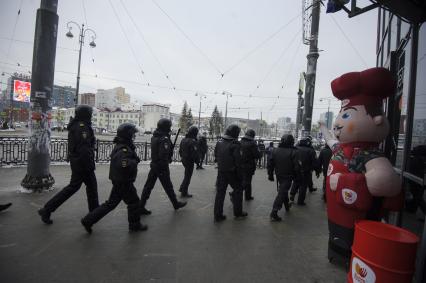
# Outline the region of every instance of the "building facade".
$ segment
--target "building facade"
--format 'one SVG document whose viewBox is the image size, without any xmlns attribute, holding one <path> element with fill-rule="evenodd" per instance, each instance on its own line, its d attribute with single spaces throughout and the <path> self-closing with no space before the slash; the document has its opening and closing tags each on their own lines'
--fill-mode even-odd
<svg viewBox="0 0 426 283">
<path fill-rule="evenodd" d="M 417 201 L 425 201 L 423 193 L 426 187 L 426 83 L 426 24 L 413 22 L 409 23 L 397 16 L 398 10 L 393 14 L 386 9 L 380 8 L 378 14 L 377 55 L 376 62 L 377 66 L 384 67 L 392 72 L 397 82 L 397 89 L 394 96 L 386 101 L 385 108 L 390 124 L 391 133 L 384 144 L 384 150 L 386 155 L 391 161 L 395 169 L 401 176 L 404 187 L 407 193 L 411 193 Z M 406 224 L 403 217 L 402 226 L 417 233 L 423 231 L 422 242 L 419 246 L 418 255 L 416 266 L 415 282 L 426 282 L 426 223 L 421 227 Z M 414 3 L 407 1 L 407 5 L 401 13 L 407 15 L 408 7 Z M 415 194 L 416 189 L 420 195 Z"/>
<path fill-rule="evenodd" d="M 53 88 L 52 95 L 51 99 L 52 107 L 66 108 L 70 108 L 75 106 L 75 97 L 76 89 L 70 86 L 62 86 L 54 85 Z"/>
<path fill-rule="evenodd" d="M 146 103 L 148 104 L 143 104 L 142 108 L 143 118 L 143 127 L 145 131 L 153 131 L 156 129 L 158 120 L 162 118 L 169 118 L 170 120 L 170 105 L 161 104 L 157 103 Z"/>
<path fill-rule="evenodd" d="M 80 98 L 80 102 L 81 104 L 85 104 L 91 106 L 91 107 L 95 107 L 96 103 L 96 94 L 94 93 L 81 93 L 83 94 L 79 94 Z"/>
</svg>

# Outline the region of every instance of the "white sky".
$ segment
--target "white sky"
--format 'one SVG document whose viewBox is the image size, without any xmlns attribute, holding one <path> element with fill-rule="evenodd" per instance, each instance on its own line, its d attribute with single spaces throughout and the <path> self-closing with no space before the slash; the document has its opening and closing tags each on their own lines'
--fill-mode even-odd
<svg viewBox="0 0 426 283">
<path fill-rule="evenodd" d="M 59 0 L 58 14 L 59 21 L 55 76 L 55 84 L 76 86 L 78 51 L 78 31 L 73 27 L 74 39 L 66 38 L 66 24 L 69 20 L 84 23 L 97 32 L 96 48 L 89 49 L 90 36 L 86 37 L 81 64 L 80 92 L 96 92 L 96 89 L 123 86 L 133 99 L 172 104 L 171 111 L 179 113 L 186 99 L 194 114 L 199 112 L 199 98 L 194 95 L 197 91 L 206 94 L 207 98 L 202 101 L 202 116 L 210 116 L 215 104 L 224 112 L 226 98 L 221 94 L 223 90 L 234 94 L 229 99 L 228 117 L 241 117 L 260 118 L 261 113 L 268 122 L 276 121 L 277 117 L 288 116 L 295 120 L 299 74 L 306 69 L 306 58 L 308 46 L 302 44 L 302 1 L 290 0 L 220 0 L 210 1 L 187 0 Z M 314 122 L 319 118 L 319 114 L 327 110 L 327 101 L 319 102 L 320 98 L 331 98 L 330 81 L 346 72 L 358 71 L 375 66 L 375 57 L 377 22 L 377 9 L 351 19 L 343 11 L 333 14 L 327 14 L 322 6 L 318 49 L 323 50 L 318 60 L 314 110 Z M 0 72 L 27 72 L 31 69 L 36 12 L 41 0 L 0 0 Z M 331 110 L 338 111 L 339 103 L 335 99 L 331 103 Z M 137 28 L 127 14 L 127 9 Z M 6 82 L 6 77 L 1 77 L 2 83 Z M 120 27 L 121 22 L 127 38 Z M 142 77 L 141 69 L 146 73 Z M 220 73 L 225 73 L 222 80 Z M 17 15 L 20 6 L 21 14 Z"/>
</svg>

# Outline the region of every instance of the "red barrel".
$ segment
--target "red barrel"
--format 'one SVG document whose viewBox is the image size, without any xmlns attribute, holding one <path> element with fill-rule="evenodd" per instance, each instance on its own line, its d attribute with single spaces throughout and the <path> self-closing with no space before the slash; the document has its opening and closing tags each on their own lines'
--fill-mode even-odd
<svg viewBox="0 0 426 283">
<path fill-rule="evenodd" d="M 419 239 L 416 235 L 408 231 L 395 226 L 379 222 L 369 221 L 358 221 L 355 225 L 355 231 L 352 249 L 351 267 L 347 277 L 349 283 L 411 283 L 414 272 L 417 246 Z"/>
</svg>

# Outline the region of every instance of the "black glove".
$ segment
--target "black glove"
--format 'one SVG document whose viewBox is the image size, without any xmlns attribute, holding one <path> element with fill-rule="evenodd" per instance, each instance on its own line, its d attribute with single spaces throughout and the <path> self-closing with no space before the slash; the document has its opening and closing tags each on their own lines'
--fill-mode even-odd
<svg viewBox="0 0 426 283">
<path fill-rule="evenodd" d="M 316 177 L 319 178 L 320 174 L 319 172 L 316 172 Z"/>
<path fill-rule="evenodd" d="M 268 175 L 268 180 L 272 182 L 274 181 L 274 176 L 272 175 Z"/>
</svg>

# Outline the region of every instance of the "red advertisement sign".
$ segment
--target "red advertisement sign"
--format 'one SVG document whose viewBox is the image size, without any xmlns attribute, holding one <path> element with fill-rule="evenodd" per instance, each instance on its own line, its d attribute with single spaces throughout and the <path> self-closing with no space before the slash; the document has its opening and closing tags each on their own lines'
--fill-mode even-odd
<svg viewBox="0 0 426 283">
<path fill-rule="evenodd" d="M 13 100 L 16 101 L 29 103 L 30 101 L 31 86 L 31 82 L 27 82 L 18 80 L 14 80 Z"/>
</svg>

